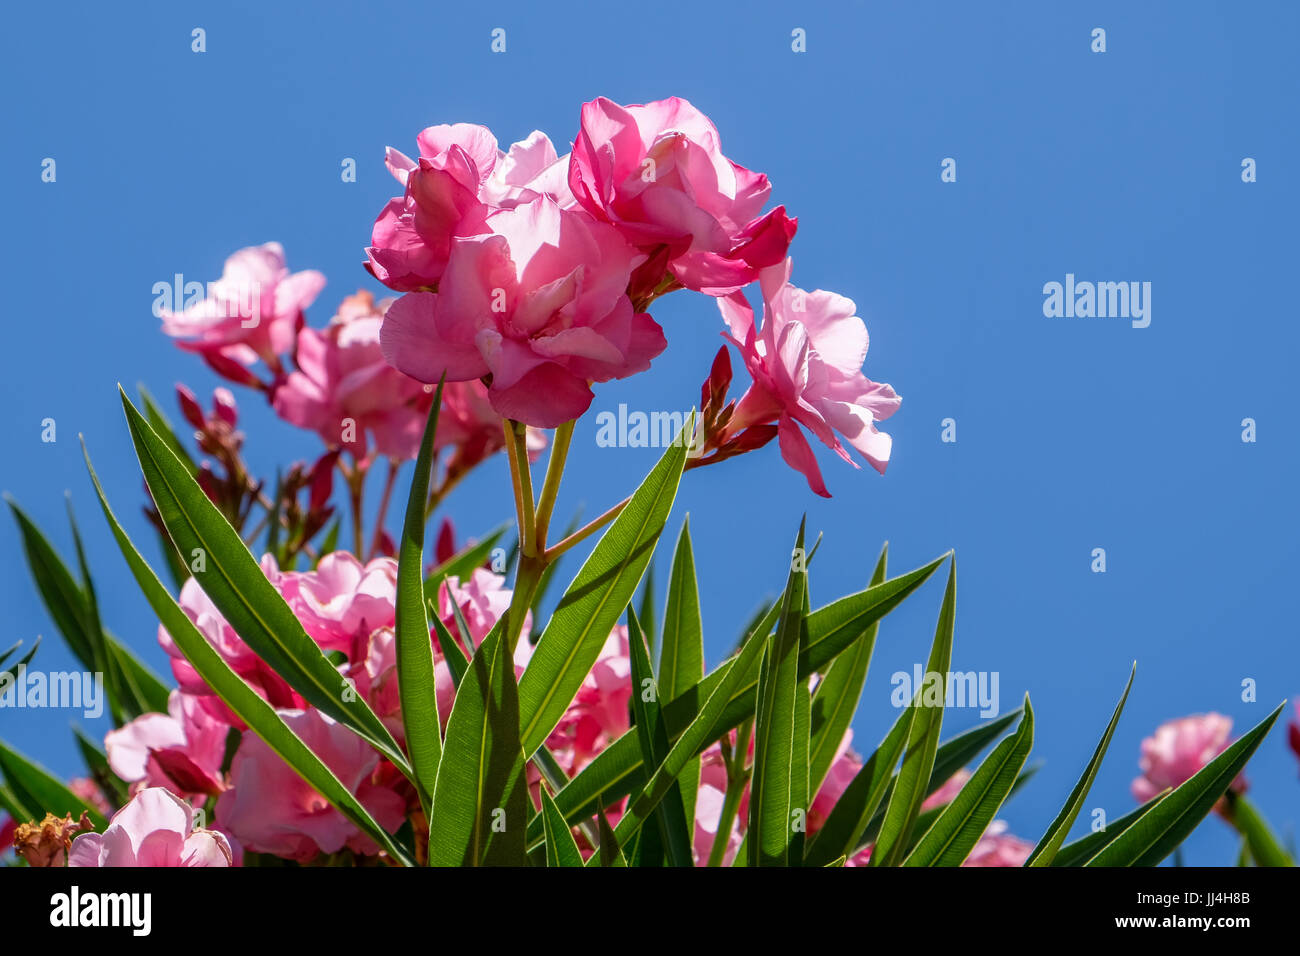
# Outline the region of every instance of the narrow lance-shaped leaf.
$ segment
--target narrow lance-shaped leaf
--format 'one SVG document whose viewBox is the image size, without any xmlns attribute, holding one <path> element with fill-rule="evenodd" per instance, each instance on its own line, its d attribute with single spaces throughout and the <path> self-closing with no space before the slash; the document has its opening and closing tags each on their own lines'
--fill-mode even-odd
<svg viewBox="0 0 1300 956">
<path fill-rule="evenodd" d="M 426 613 L 423 574 L 424 519 L 434 444 L 443 388 L 440 381 L 430 410 L 414 470 L 399 548 L 395 609 L 395 630 L 396 666 L 403 725 L 418 792 L 427 819 L 431 809 L 431 799 L 442 754 L 441 726 L 438 708 L 430 627 Z"/>
<path fill-rule="evenodd" d="M 571 830 L 563 817 L 556 808 L 553 800 L 544 787 L 541 791 L 542 809 L 541 815 L 544 823 L 546 846 L 546 862 L 548 867 L 583 867 L 584 863 Z"/>
<path fill-rule="evenodd" d="M 319 757 L 298 738 L 271 705 L 238 676 L 196 627 L 141 556 L 113 513 L 83 445 L 83 454 L 102 509 L 121 551 L 152 609 L 199 676 L 234 713 L 302 778 L 400 863 L 412 865 L 411 855 L 374 821 L 368 812 Z"/>
<path fill-rule="evenodd" d="M 73 793 L 63 782 L 46 770 L 0 742 L 0 768 L 7 787 L 22 805 L 37 812 L 31 819 L 38 820 L 45 812 L 61 816 L 71 813 L 74 819 L 79 819 L 83 811 L 87 813 L 96 830 L 102 830 L 108 823 L 102 813 Z"/>
<path fill-rule="evenodd" d="M 748 866 L 785 866 L 802 862 L 791 853 L 793 811 L 807 809 L 795 807 L 796 705 L 798 678 L 798 654 L 804 619 L 804 605 L 807 586 L 804 546 L 804 529 L 801 525 L 794 550 L 788 581 L 782 601 L 777 630 L 765 650 L 758 689 L 755 730 L 754 760 L 747 834 Z M 797 771 L 806 774 L 806 767 Z"/>
<path fill-rule="evenodd" d="M 354 693 L 316 643 L 307 634 L 299 620 L 263 572 L 236 531 L 213 504 L 181 463 L 121 392 L 121 397 L 130 431 L 147 484 L 163 522 L 181 553 L 194 557 L 191 567 L 204 591 L 244 642 L 313 706 L 352 729 L 375 747 L 408 777 L 414 775 L 409 763 L 391 734 L 361 695 Z"/>
<path fill-rule="evenodd" d="M 476 569 L 488 562 L 497 543 L 503 535 L 507 526 L 503 524 L 481 540 L 462 549 L 434 568 L 425 579 L 425 592 L 429 599 L 436 600 L 437 588 L 446 577 L 465 579 Z"/>
<path fill-rule="evenodd" d="M 534 651 L 519 685 L 522 739 L 525 752 L 531 755 L 545 740 L 561 719 L 635 590 L 669 515 L 684 466 L 687 442 L 682 437 L 669 448 L 601 538 L 560 601 Z M 683 434 L 693 427 L 693 414 Z"/>
<path fill-rule="evenodd" d="M 915 719 L 901 769 L 890 796 L 869 866 L 895 866 L 901 859 L 926 794 L 926 784 L 933 769 L 946 699 L 946 676 L 949 670 L 955 617 L 955 560 L 950 566 L 948 582 L 925 675 L 911 705 L 920 709 Z"/>
<path fill-rule="evenodd" d="M 843 792 L 820 829 L 813 835 L 806 858 L 806 866 L 829 866 L 835 858 L 850 855 L 856 848 L 858 838 L 881 803 L 892 782 L 894 771 L 908 741 L 918 707 L 905 707 L 884 740 L 863 765 Z"/>
<path fill-rule="evenodd" d="M 429 828 L 429 862 L 435 866 L 524 865 L 528 802 L 524 762 L 519 736 L 519 708 L 513 662 L 498 623 L 480 644 L 460 684 L 448 722 L 443 756 L 438 769 Z"/>
<path fill-rule="evenodd" d="M 1227 818 L 1244 838 L 1244 846 L 1257 865 L 1263 867 L 1292 867 L 1296 864 L 1279 842 L 1263 817 L 1247 797 L 1229 791 L 1225 798 L 1227 802 Z"/>
<path fill-rule="evenodd" d="M 697 684 L 704 677 L 704 659 L 702 625 L 698 590 L 688 516 L 683 522 L 672 564 L 664 616 L 658 670 L 658 685 L 662 701 L 669 703 Z M 687 764 L 680 781 L 684 809 L 688 820 L 693 820 L 700 779 L 700 760 L 693 760 Z"/>
<path fill-rule="evenodd" d="M 903 866 L 959 866 L 982 836 L 1014 785 L 1032 747 L 1033 739 L 1033 710 L 1026 695 L 1023 716 L 1016 733 L 1000 742 L 976 770 L 964 787 L 944 809 L 904 861 Z"/>
<path fill-rule="evenodd" d="M 636 720 L 636 729 L 644 760 L 649 765 L 658 766 L 668 755 L 670 747 L 667 735 L 662 723 L 658 692 L 652 672 L 649 655 L 637 615 L 628 607 L 628 623 L 632 686 L 632 705 Z M 691 841 L 693 818 L 686 815 L 679 781 L 674 781 L 654 811 L 663 848 L 671 866 L 690 867 L 694 865 Z"/>
<path fill-rule="evenodd" d="M 42 636 L 38 635 L 29 651 L 15 663 L 4 669 L 0 670 L 0 683 L 7 684 L 9 680 L 16 679 L 19 669 L 30 663 L 40 645 Z M 21 641 L 6 653 L 6 657 L 19 647 L 22 643 Z"/>
<path fill-rule="evenodd" d="M 1089 866 L 1155 866 L 1170 855 L 1195 828 L 1224 794 L 1258 747 L 1281 712 L 1283 704 L 1141 817 L 1085 864 Z"/>
<path fill-rule="evenodd" d="M 1081 838 L 1063 846 L 1052 861 L 1051 866 L 1055 868 L 1081 866 L 1121 834 L 1148 811 L 1172 792 L 1172 788 L 1167 788 L 1139 807 L 1116 819 L 1103 824 L 1102 829 L 1096 830 Z"/>
<path fill-rule="evenodd" d="M 1088 764 L 1066 803 L 1026 861 L 1025 866 L 1032 867 L 1050 866 L 1081 810 L 1102 762 L 1120 718 L 1135 677 L 1136 665 L 1134 661 L 1128 681 L 1121 697 L 1113 712 L 1111 719 Z"/>
<path fill-rule="evenodd" d="M 801 680 L 842 652 L 863 630 L 887 614 L 924 583 L 945 559 L 947 554 L 924 566 L 814 611 L 808 618 L 809 638 L 820 632 L 823 637 L 813 643 L 813 653 L 801 653 L 799 675 Z M 596 800 L 613 801 L 636 790 L 646 776 L 635 734 L 629 731 L 596 756 L 554 799 L 570 823 L 593 813 Z M 737 679 L 734 689 L 703 748 L 753 715 L 757 682 L 757 657 Z M 717 668 L 677 700 L 664 706 L 664 720 L 671 738 L 677 739 L 700 711 L 701 701 L 707 699 L 717 687 L 726 666 Z M 770 607 L 766 618 L 774 623 L 780 602 Z M 540 822 L 530 832 L 530 841 L 541 839 Z"/>
<path fill-rule="evenodd" d="M 819 790 L 833 762 L 856 711 L 865 682 L 878 631 L 878 622 L 869 627 L 838 657 L 833 661 L 816 687 L 812 700 L 812 734 L 810 748 L 810 783 L 814 794 Z M 872 587 L 882 584 L 886 578 L 887 544 L 882 549 L 870 581 Z"/>
<path fill-rule="evenodd" d="M 679 776 L 687 763 L 714 739 L 718 721 L 743 676 L 759 659 L 767 644 L 765 635 L 776 619 L 781 605 L 777 605 L 754 631 L 737 654 L 719 667 L 720 679 L 692 722 L 673 744 L 666 758 L 652 773 L 638 792 L 629 801 L 616 831 L 620 843 L 626 843 L 648 817 Z M 635 731 L 629 731 L 636 743 Z"/>
</svg>

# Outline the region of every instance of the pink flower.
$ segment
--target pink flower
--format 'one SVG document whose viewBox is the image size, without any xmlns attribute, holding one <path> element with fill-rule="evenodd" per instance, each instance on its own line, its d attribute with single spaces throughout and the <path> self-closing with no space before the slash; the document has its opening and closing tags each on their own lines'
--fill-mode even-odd
<svg viewBox="0 0 1300 956">
<path fill-rule="evenodd" d="M 435 451 L 452 450 L 446 464 L 444 482 L 463 474 L 504 447 L 504 436 L 500 416 L 491 404 L 487 387 L 476 379 L 462 382 L 445 383 L 435 438 Z M 535 461 L 546 446 L 545 432 L 529 427 L 526 438 L 526 447 L 531 461 Z"/>
<path fill-rule="evenodd" d="M 634 284 L 634 298 L 647 300 L 669 288 L 684 287 L 715 295 L 730 293 L 755 280 L 760 269 L 783 261 L 798 224 L 781 207 L 759 216 L 771 190 L 766 176 L 737 165 L 722 154 L 717 130 L 706 116 L 685 100 L 675 97 L 642 105 L 622 107 L 603 97 L 582 106 L 581 126 L 568 167 L 569 186 L 578 203 L 594 217 L 614 225 L 649 258 Z"/>
<path fill-rule="evenodd" d="M 258 737 L 245 733 L 230 767 L 231 788 L 222 793 L 215 804 L 217 825 L 234 835 L 247 850 L 268 853 L 305 863 L 321 853 L 335 853 L 347 847 L 360 854 L 372 855 L 378 852 L 376 844 L 324 799 Z M 357 735 L 316 710 L 286 710 L 279 713 L 287 724 L 361 802 L 380 825 L 391 833 L 400 826 L 405 816 L 406 801 L 392 790 L 370 782 L 379 762 L 379 754 Z"/>
<path fill-rule="evenodd" d="M 1288 740 L 1290 747 L 1297 757 L 1300 758 L 1300 703 L 1297 703 L 1296 709 L 1297 713 L 1296 719 L 1291 722 L 1288 726 Z"/>
<path fill-rule="evenodd" d="M 236 864 L 230 841 L 220 832 L 194 827 L 192 808 L 165 788 L 148 788 L 137 793 L 127 805 L 114 816 L 103 833 L 84 833 L 73 841 L 68 857 L 68 867 L 228 867 Z"/>
<path fill-rule="evenodd" d="M 580 212 L 563 208 L 546 195 L 512 208 L 499 210 L 486 217 L 487 234 L 454 241 L 438 292 L 412 292 L 391 305 L 382 328 L 381 343 L 386 360 L 402 371 L 426 383 L 436 383 L 445 372 L 448 381 L 466 381 L 491 375 L 488 398 L 498 415 L 540 427 L 555 427 L 584 413 L 594 398 L 588 383 L 626 377 L 645 369 L 666 346 L 662 331 L 649 315 L 635 312 L 626 292 L 631 270 L 641 259 L 611 226 L 593 221 Z"/>
<path fill-rule="evenodd" d="M 989 826 L 961 865 L 965 867 L 1022 867 L 1033 850 L 1033 844 L 1006 833 L 1007 827 L 1006 821 L 994 820 Z"/>
<path fill-rule="evenodd" d="M 706 865 L 717 840 L 728 782 L 727 772 L 720 745 L 716 742 L 702 753 L 700 783 L 696 796 L 693 845 L 697 867 Z M 722 852 L 721 864 L 728 867 L 734 860 L 742 842 L 748 813 L 749 790 L 746 785 L 726 839 L 726 849 Z M 731 739 L 734 746 L 734 731 Z"/>
<path fill-rule="evenodd" d="M 323 556 L 314 570 L 306 572 L 285 572 L 272 574 L 270 578 L 311 637 L 326 651 L 340 651 L 354 661 L 363 657 L 366 651 L 365 642 L 375 630 L 394 626 L 397 562 L 391 558 L 380 557 L 363 564 L 349 552 L 339 551 Z"/>
<path fill-rule="evenodd" d="M 222 788 L 221 769 L 230 725 L 214 718 L 204 708 L 199 697 L 172 690 L 168 703 L 168 714 L 146 714 L 105 735 L 105 747 L 110 767 L 121 780 L 145 787 L 163 787 L 184 798 L 203 797 L 219 793 Z"/>
<path fill-rule="evenodd" d="M 241 639 L 203 590 L 195 578 L 191 577 L 183 584 L 178 602 L 202 634 L 232 669 L 275 707 L 301 707 L 305 702 L 288 684 Z M 159 626 L 158 642 L 171 659 L 172 670 L 181 690 L 198 697 L 201 706 L 214 718 L 242 730 L 243 724 L 226 706 L 194 669 L 164 627 Z M 262 559 L 262 569 L 274 583 L 279 573 L 272 556 L 268 555 Z"/>
<path fill-rule="evenodd" d="M 391 148 L 386 152 L 386 166 L 404 188 L 404 195 L 390 200 L 376 221 L 366 267 L 380 281 L 399 293 L 436 288 L 446 269 L 454 239 L 487 233 L 486 218 L 495 209 L 508 208 L 545 194 L 566 205 L 573 205 L 564 180 L 565 164 L 559 161 L 547 136 L 535 131 L 523 142 L 514 144 L 507 155 L 499 150 L 495 138 L 488 128 L 467 123 L 429 127 L 418 135 L 419 156 L 416 161 Z"/>
<path fill-rule="evenodd" d="M 971 772 L 963 767 L 923 801 L 921 808 L 922 812 L 944 806 L 951 802 L 960 792 L 971 777 Z"/>
<path fill-rule="evenodd" d="M 14 838 L 17 830 L 17 822 L 11 818 L 6 816 L 0 823 L 0 855 L 12 850 Z"/>
<path fill-rule="evenodd" d="M 860 372 L 868 347 L 868 333 L 851 300 L 827 291 L 806 292 L 788 283 L 792 263 L 788 260 L 761 273 L 761 285 L 765 308 L 762 330 L 756 329 L 753 310 L 740 292 L 718 299 L 732 342 L 739 348 L 753 382 L 736 407 L 725 433 L 731 435 L 753 425 L 777 421 L 780 450 L 787 464 L 804 474 L 815 493 L 829 497 L 811 447 L 798 426 L 803 426 L 846 461 L 858 467 L 836 434 L 841 435 L 882 474 L 890 457 L 892 439 L 876 429 L 875 423 L 893 414 L 902 402 L 890 385 L 873 383 Z"/>
<path fill-rule="evenodd" d="M 99 786 L 93 779 L 86 777 L 75 777 L 68 782 L 68 789 L 87 805 L 92 807 L 107 815 L 112 809 Z M 0 839 L 0 850 L 3 850 L 3 839 Z"/>
<path fill-rule="evenodd" d="M 386 363 L 380 347 L 380 330 L 387 301 L 376 304 L 371 293 L 362 291 L 346 299 L 328 327 L 320 332 L 307 327 L 300 331 L 295 359 L 298 367 L 274 388 L 273 405 L 277 413 L 288 422 L 316 432 L 328 446 L 346 448 L 359 459 L 367 458 L 372 444 L 378 455 L 403 460 L 416 457 L 432 400 L 433 388 L 406 376 Z"/>
<path fill-rule="evenodd" d="M 164 333 L 184 339 L 181 346 L 210 358 L 241 366 L 251 366 L 259 356 L 273 367 L 278 363 L 276 356 L 290 351 L 305 308 L 311 304 L 325 283 L 323 275 L 313 270 L 289 273 L 281 244 L 273 242 L 240 250 L 227 259 L 220 279 L 208 284 L 207 297 L 186 307 L 181 313 L 160 309 Z"/>
<path fill-rule="evenodd" d="M 1140 803 L 1149 800 L 1165 789 L 1178 787 L 1229 747 L 1232 719 L 1214 712 L 1203 715 L 1194 715 L 1166 722 L 1141 743 L 1141 755 L 1139 763 L 1142 773 L 1131 785 L 1132 794 Z M 1247 787 L 1244 775 L 1239 775 L 1230 787 L 1234 792 L 1243 793 Z"/>
<path fill-rule="evenodd" d="M 631 682 L 630 650 L 626 625 L 618 625 L 611 632 L 591 670 L 587 675 L 569 707 L 547 740 L 547 744 L 570 777 L 579 772 L 606 747 L 629 729 L 629 707 L 632 689 Z M 521 663 L 517 653 L 516 664 Z"/>
</svg>

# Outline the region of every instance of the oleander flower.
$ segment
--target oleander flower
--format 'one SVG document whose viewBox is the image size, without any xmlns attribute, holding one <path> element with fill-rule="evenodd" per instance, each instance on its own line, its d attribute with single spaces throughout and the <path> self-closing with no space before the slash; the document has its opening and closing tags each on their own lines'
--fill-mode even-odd
<svg viewBox="0 0 1300 956">
<path fill-rule="evenodd" d="M 1005 821 L 993 820 L 961 865 L 965 867 L 1022 867 L 1034 849 L 1033 844 L 1007 833 L 1008 825 Z"/>
<path fill-rule="evenodd" d="M 215 815 L 217 825 L 237 838 L 245 849 L 307 863 L 321 853 L 330 854 L 348 848 L 361 855 L 376 855 L 378 846 L 330 804 L 255 734 L 245 733 L 230 767 L 230 787 L 217 798 Z M 379 754 L 355 733 L 317 710 L 281 710 L 279 715 L 296 735 L 326 764 L 383 828 L 394 832 L 405 818 L 406 800 L 393 790 L 371 780 L 380 762 Z"/>
<path fill-rule="evenodd" d="M 1299 760 L 1300 758 L 1300 701 L 1296 706 L 1296 717 L 1288 726 L 1288 741 L 1291 749 Z"/>
<path fill-rule="evenodd" d="M 361 291 L 345 299 L 327 328 L 320 331 L 306 327 L 299 333 L 295 358 L 298 368 L 275 386 L 272 401 L 276 413 L 290 423 L 317 433 L 328 446 L 345 448 L 361 460 L 373 452 L 399 461 L 416 457 L 433 397 L 434 388 L 407 376 L 386 363 L 380 345 L 380 330 L 389 300 L 376 303 L 371 293 Z"/>
<path fill-rule="evenodd" d="M 275 670 L 258 656 L 238 635 L 204 591 L 194 576 L 183 583 L 178 603 L 202 634 L 232 669 L 272 705 L 278 708 L 304 707 L 304 701 Z M 213 718 L 240 729 L 244 726 L 200 676 L 164 627 L 159 625 L 158 642 L 170 658 L 171 669 L 181 691 L 196 696 L 200 704 Z M 273 558 L 267 554 L 261 561 L 262 570 L 274 584 L 279 573 Z"/>
<path fill-rule="evenodd" d="M 325 284 L 324 275 L 314 270 L 289 273 L 281 244 L 274 242 L 242 249 L 227 258 L 221 278 L 208 284 L 206 297 L 178 312 L 160 309 L 164 333 L 181 339 L 181 347 L 238 367 L 251 365 L 260 357 L 274 368 L 278 363 L 277 356 L 291 351 L 303 314 Z"/>
<path fill-rule="evenodd" d="M 339 651 L 354 660 L 364 656 L 366 641 L 376 629 L 394 626 L 395 616 L 397 562 L 389 557 L 378 557 L 364 564 L 349 552 L 337 551 L 323 556 L 313 570 L 304 572 L 280 572 L 265 558 L 263 566 L 272 582 L 287 602 L 309 635 L 326 651 Z"/>
<path fill-rule="evenodd" d="M 153 713 L 145 714 L 106 734 L 104 744 L 110 768 L 124 781 L 140 788 L 163 787 L 186 799 L 199 799 L 219 793 L 223 786 L 221 770 L 230 725 L 213 717 L 196 696 L 175 690 L 168 697 L 168 714 Z"/>
<path fill-rule="evenodd" d="M 410 292 L 389 307 L 381 333 L 381 346 L 390 364 L 422 382 L 465 381 L 491 376 L 488 397 L 498 415 L 539 427 L 553 428 L 585 413 L 594 397 L 588 383 L 626 377 L 642 370 L 667 346 L 661 329 L 649 315 L 635 312 L 626 292 L 629 276 L 640 257 L 611 227 L 559 205 L 550 196 L 541 196 L 512 208 L 499 210 L 486 217 L 487 234 L 454 241 L 438 292 Z"/>
<path fill-rule="evenodd" d="M 791 260 L 762 271 L 760 281 L 764 306 L 763 328 L 757 329 L 753 310 L 741 292 L 717 300 L 733 342 L 739 349 L 753 382 L 736 406 L 722 439 L 751 426 L 775 422 L 783 460 L 806 477 L 813 492 L 829 498 L 817 461 L 799 426 L 803 426 L 850 464 L 859 467 L 840 440 L 840 435 L 882 474 L 891 454 L 891 436 L 876 430 L 876 423 L 892 415 L 902 402 L 891 386 L 866 379 L 861 370 L 868 348 L 868 332 L 850 299 L 825 291 L 806 292 L 789 283 Z"/>
<path fill-rule="evenodd" d="M 479 125 L 462 124 L 430 126 L 417 136 L 419 154 L 415 160 L 390 147 L 386 154 L 386 167 L 404 188 L 403 195 L 389 200 L 375 223 L 366 267 L 378 280 L 399 293 L 436 288 L 444 275 L 454 239 L 487 233 L 486 219 L 491 212 L 546 195 L 567 206 L 574 204 L 564 176 L 567 163 L 559 160 L 549 139 L 538 130 L 503 154 L 490 130 Z"/>
<path fill-rule="evenodd" d="M 761 269 L 782 262 L 798 225 L 780 206 L 761 216 L 771 190 L 767 177 L 736 164 L 722 154 L 719 135 L 712 122 L 689 102 L 679 97 L 624 107 L 602 97 L 583 105 L 580 130 L 568 166 L 569 186 L 578 203 L 593 216 L 614 226 L 647 257 L 634 282 L 633 299 L 648 299 L 671 288 L 685 287 L 717 296 L 733 292 L 754 280 Z"/>
<path fill-rule="evenodd" d="M 1154 734 L 1142 740 L 1139 764 L 1143 773 L 1131 785 L 1132 794 L 1140 803 L 1150 800 L 1165 789 L 1178 787 L 1226 749 L 1231 743 L 1232 719 L 1223 715 L 1213 712 L 1202 715 L 1194 715 L 1169 721 L 1157 728 Z M 1240 773 L 1229 788 L 1241 794 L 1248 787 L 1244 775 Z"/>
<path fill-rule="evenodd" d="M 194 827 L 192 807 L 167 790 L 162 788 L 147 788 L 137 793 L 126 806 L 115 815 L 103 833 L 83 833 L 73 841 L 68 857 L 68 867 L 228 867 L 236 864 L 235 853 L 229 840 L 222 832 Z"/>
</svg>

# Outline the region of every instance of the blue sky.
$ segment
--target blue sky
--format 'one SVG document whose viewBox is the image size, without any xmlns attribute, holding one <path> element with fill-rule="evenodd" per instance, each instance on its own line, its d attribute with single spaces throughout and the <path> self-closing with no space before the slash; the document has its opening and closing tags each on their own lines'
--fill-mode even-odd
<svg viewBox="0 0 1300 956">
<path fill-rule="evenodd" d="M 695 4 L 686 9 L 500 3 L 481 13 L 465 5 L 228 2 L 13 8 L 0 43 L 6 148 L 0 152 L 0 251 L 8 268 L 0 482 L 68 550 L 63 491 L 69 488 L 85 530 L 106 623 L 161 671 L 152 618 L 98 515 L 75 436 L 84 433 L 113 503 L 143 542 L 142 489 L 114 389 L 143 381 L 172 408 L 175 381 L 209 394 L 216 379 L 157 331 L 151 286 L 178 273 L 205 282 L 235 248 L 277 239 L 294 268 L 320 268 L 330 281 L 308 321 L 323 326 L 342 295 L 377 286 L 360 267 L 372 220 L 395 186 L 381 164 L 385 144 L 410 152 L 419 129 L 438 122 L 484 122 L 507 144 L 540 127 L 562 146 L 574 136 L 581 102 L 602 94 L 625 104 L 680 94 L 714 118 L 729 156 L 772 177 L 775 198 L 799 218 L 794 281 L 853 297 L 872 334 L 867 376 L 894 384 L 905 400 L 890 423 L 895 452 L 886 477 L 821 456 L 833 500 L 817 500 L 774 448 L 686 476 L 668 532 L 692 514 L 710 667 L 722 658 L 758 600 L 776 590 L 801 515 L 826 536 L 813 570 L 814 605 L 862 587 L 886 538 L 895 572 L 956 549 L 959 601 L 953 669 L 998 672 L 1004 710 L 1028 690 L 1036 707 L 1038 776 L 1002 813 L 1016 833 L 1036 841 L 1072 787 L 1137 659 L 1137 683 L 1087 807 L 1127 812 L 1140 739 L 1166 718 L 1218 709 L 1243 731 L 1300 690 L 1300 657 L 1290 596 L 1297 552 L 1292 364 L 1300 338 L 1293 320 L 1297 143 L 1294 4 L 1120 3 Z M 598 388 L 593 410 L 690 408 L 722 329 L 707 299 L 677 293 L 654 306 L 670 344 L 649 374 Z M 869 750 L 893 720 L 889 675 L 924 660 L 943 590 L 938 578 L 885 621 L 855 730 Z M 635 486 L 658 452 L 598 448 L 593 416 L 581 422 L 559 511 L 596 514 Z M 45 634 L 39 665 L 52 671 L 71 664 L 30 584 L 12 521 L 0 521 L 0 600 L 8 613 L 0 645 Z M 1152 283 L 1152 324 L 1043 316 L 1043 284 L 1077 279 Z M 1280 724 L 1249 768 L 1255 802 L 1284 834 L 1300 820 L 1300 782 Z M 80 769 L 62 711 L 0 713 L 0 736 L 63 774 Z M 280 422 L 253 394 L 240 393 L 250 460 L 262 469 L 319 453 L 317 438 Z M 450 507 L 463 534 L 486 530 L 510 515 L 508 479 L 499 459 L 454 495 Z M 1189 864 L 1230 863 L 1236 842 L 1222 823 L 1209 819 L 1185 847 Z M 974 710 L 949 711 L 951 731 L 975 724 Z M 190 52 L 192 28 L 206 29 L 207 53 Z M 343 158 L 357 160 L 358 182 L 340 182 Z M 1241 182 L 1242 158 L 1257 160 L 1258 182 Z M 943 158 L 957 160 L 957 182 L 939 181 Z M 57 160 L 57 183 L 40 181 L 43 158 Z M 489 51 L 494 27 L 506 29 L 506 53 Z M 942 419 L 956 419 L 957 442 L 940 441 Z M 1106 53 L 1089 50 L 1094 27 L 1106 29 Z M 807 52 L 791 52 L 792 29 L 806 29 Z M 57 420 L 57 442 L 40 442 L 45 417 Z M 1106 548 L 1107 572 L 1089 570 L 1096 547 Z M 1245 417 L 1257 421 L 1258 441 L 1240 440 Z M 1245 678 L 1257 681 L 1257 703 L 1240 699 Z"/>
</svg>

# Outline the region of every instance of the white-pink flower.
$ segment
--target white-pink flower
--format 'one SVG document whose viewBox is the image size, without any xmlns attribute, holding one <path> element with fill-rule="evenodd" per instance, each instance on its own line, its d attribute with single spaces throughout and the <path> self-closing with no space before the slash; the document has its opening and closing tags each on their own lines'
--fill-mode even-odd
<svg viewBox="0 0 1300 956">
<path fill-rule="evenodd" d="M 236 864 L 235 852 L 226 836 L 214 830 L 194 827 L 192 807 L 164 788 L 148 788 L 137 793 L 126 806 L 115 815 L 103 833 L 85 833 L 74 839 L 68 855 L 68 866 L 75 867 L 228 867 Z"/>
</svg>

